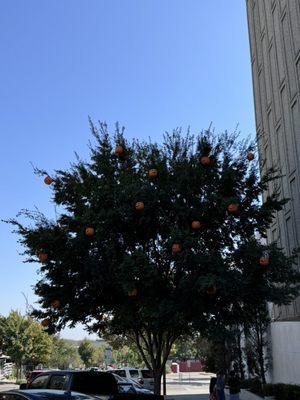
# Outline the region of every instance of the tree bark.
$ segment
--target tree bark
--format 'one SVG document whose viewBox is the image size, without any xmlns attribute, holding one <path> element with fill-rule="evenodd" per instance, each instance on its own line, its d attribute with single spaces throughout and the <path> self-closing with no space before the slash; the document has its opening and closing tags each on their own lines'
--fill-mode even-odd
<svg viewBox="0 0 300 400">
<path fill-rule="evenodd" d="M 137 347 L 146 365 L 149 369 L 153 371 L 154 383 L 154 394 L 160 395 L 161 391 L 161 381 L 167 359 L 169 355 L 172 346 L 176 337 L 167 332 L 163 333 L 161 332 L 157 333 L 153 333 L 146 330 L 143 332 L 138 330 L 134 332 L 134 340 Z"/>
<path fill-rule="evenodd" d="M 154 394 L 159 395 L 161 394 L 161 381 L 162 375 L 161 371 L 153 371 L 154 375 Z"/>
<path fill-rule="evenodd" d="M 237 336 L 238 352 L 238 359 L 240 374 L 241 379 L 244 380 L 245 378 L 244 367 L 243 360 L 243 356 L 241 344 L 241 332 L 239 327 L 238 333 L 239 332 Z"/>
</svg>

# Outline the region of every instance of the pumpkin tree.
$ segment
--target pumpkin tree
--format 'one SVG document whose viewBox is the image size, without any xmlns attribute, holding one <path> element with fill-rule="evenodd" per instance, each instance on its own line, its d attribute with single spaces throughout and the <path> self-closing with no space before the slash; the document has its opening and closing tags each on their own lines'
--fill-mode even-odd
<svg viewBox="0 0 300 400">
<path fill-rule="evenodd" d="M 26 216 L 34 221 L 29 225 L 22 224 L 17 220 L 11 220 L 19 234 L 28 262 L 39 262 L 41 278 L 34 287 L 40 303 L 34 314 L 41 319 L 44 329 L 50 332 L 56 331 L 68 324 L 72 326 L 80 322 L 96 333 L 108 332 L 125 336 L 134 342 L 147 366 L 154 371 L 155 392 L 159 393 L 162 373 L 173 343 L 180 337 L 196 329 L 204 334 L 215 324 L 231 325 L 247 319 L 247 311 L 255 305 L 271 301 L 277 304 L 287 304 L 297 295 L 299 275 L 293 267 L 293 257 L 286 257 L 275 244 L 266 245 L 262 240 L 276 213 L 282 209 L 284 202 L 275 190 L 269 192 L 269 182 L 277 177 L 272 169 L 259 180 L 253 144 L 241 141 L 234 135 L 226 133 L 218 135 L 206 130 L 198 135 L 183 135 L 179 129 L 165 135 L 162 144 L 126 140 L 122 129 L 117 126 L 114 136 L 110 136 L 105 123 L 98 126 L 90 125 L 96 142 L 90 149 L 90 159 L 86 161 L 77 160 L 69 170 L 57 170 L 53 173 L 37 170 L 51 190 L 52 200 L 57 206 L 57 220 L 52 220 L 43 215 L 26 211 Z M 265 200 L 261 201 L 263 191 Z"/>
</svg>

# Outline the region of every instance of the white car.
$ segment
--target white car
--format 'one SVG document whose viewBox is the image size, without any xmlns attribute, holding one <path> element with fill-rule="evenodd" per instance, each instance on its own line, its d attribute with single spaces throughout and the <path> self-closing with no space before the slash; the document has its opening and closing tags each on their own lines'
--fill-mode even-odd
<svg viewBox="0 0 300 400">
<path fill-rule="evenodd" d="M 144 388 L 149 390 L 152 391 L 154 390 L 154 380 L 153 373 L 151 370 L 147 369 L 143 368 L 145 369 L 139 369 L 139 377 L 140 377 L 138 381 Z"/>
<path fill-rule="evenodd" d="M 110 371 L 124 378 L 132 379 L 141 385 L 142 385 L 143 388 L 148 390 L 153 391 L 154 387 L 154 381 L 153 374 L 151 370 L 147 369 L 140 368 L 140 369 L 136 368 L 124 367 L 125 368 L 116 369 L 112 371 Z"/>
</svg>

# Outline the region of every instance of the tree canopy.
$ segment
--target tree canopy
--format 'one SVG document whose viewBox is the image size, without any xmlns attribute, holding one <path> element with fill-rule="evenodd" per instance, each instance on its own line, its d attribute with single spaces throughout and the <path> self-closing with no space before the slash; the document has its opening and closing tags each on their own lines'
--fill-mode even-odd
<svg viewBox="0 0 300 400">
<path fill-rule="evenodd" d="M 28 316 L 23 316 L 17 311 L 11 311 L 7 317 L 0 317 L 0 326 L 1 350 L 7 354 L 16 365 L 19 373 L 22 365 L 29 364 L 34 366 L 40 363 L 46 363 L 50 360 L 52 340 L 49 336 L 43 329 L 41 325 Z"/>
<path fill-rule="evenodd" d="M 34 287 L 42 308 L 35 312 L 50 332 L 67 324 L 85 323 L 92 331 L 99 332 L 108 329 L 113 333 L 126 335 L 135 341 L 146 365 L 154 370 L 157 393 L 164 365 L 174 341 L 195 328 L 205 334 L 216 326 L 235 323 L 239 320 L 248 320 L 250 307 L 270 301 L 279 304 L 287 304 L 297 295 L 299 288 L 299 274 L 293 267 L 293 257 L 287 257 L 275 243 L 268 245 L 261 242 L 276 213 L 282 209 L 285 200 L 280 198 L 275 185 L 269 186 L 270 181 L 276 182 L 276 172 L 270 169 L 260 180 L 254 158 L 254 146 L 228 133 L 217 135 L 207 130 L 198 135 L 182 135 L 179 129 L 165 135 L 162 144 L 126 140 L 122 129 L 117 126 L 113 139 L 109 134 L 105 122 L 98 126 L 90 125 L 97 144 L 90 146 L 90 160 L 84 162 L 78 158 L 68 170 L 58 170 L 53 174 L 38 170 L 52 190 L 52 199 L 57 208 L 57 220 L 51 220 L 38 212 L 24 212 L 34 223 L 26 226 L 17 220 L 11 220 L 20 235 L 28 262 L 40 262 L 41 278 Z"/>
<path fill-rule="evenodd" d="M 83 363 L 78 353 L 77 348 L 66 340 L 54 335 L 52 338 L 52 346 L 51 355 L 50 359 L 48 363 L 49 367 L 61 369 L 78 368 L 83 366 Z"/>
<path fill-rule="evenodd" d="M 86 367 L 90 367 L 92 366 L 95 359 L 96 352 L 94 347 L 91 341 L 85 338 L 85 339 L 81 341 L 80 346 L 79 344 L 78 352 L 85 366 Z"/>
</svg>

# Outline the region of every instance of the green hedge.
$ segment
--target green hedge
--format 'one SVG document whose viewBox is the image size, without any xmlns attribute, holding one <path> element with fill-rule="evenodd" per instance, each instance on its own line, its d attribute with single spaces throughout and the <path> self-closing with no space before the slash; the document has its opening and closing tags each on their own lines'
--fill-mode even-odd
<svg viewBox="0 0 300 400">
<path fill-rule="evenodd" d="M 254 378 L 252 379 L 248 379 L 241 382 L 241 388 L 247 389 L 253 393 L 262 396 L 274 396 L 276 400 L 300 400 L 300 385 L 280 384 L 267 384 L 263 386 L 258 378 Z"/>
<path fill-rule="evenodd" d="M 299 400 L 300 398 L 300 387 L 299 385 L 279 384 L 268 384 L 264 386 L 264 395 L 267 396 L 274 396 L 276 400 Z"/>
<path fill-rule="evenodd" d="M 241 382 L 241 388 L 246 389 L 258 395 L 263 395 L 263 392 L 262 385 L 259 379 L 257 378 L 250 378 L 252 379 L 248 379 Z"/>
</svg>

